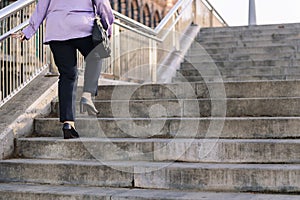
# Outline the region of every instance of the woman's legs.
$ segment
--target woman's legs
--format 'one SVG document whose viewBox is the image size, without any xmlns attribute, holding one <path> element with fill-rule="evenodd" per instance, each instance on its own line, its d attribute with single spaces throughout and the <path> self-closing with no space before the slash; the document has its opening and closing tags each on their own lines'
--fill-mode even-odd
<svg viewBox="0 0 300 200">
<path fill-rule="evenodd" d="M 60 74 L 59 79 L 59 88 L 58 88 L 60 115 L 60 122 L 65 122 L 69 121 L 71 123 L 75 121 L 76 100 L 77 80 L 78 79 L 76 62 L 77 64 L 76 52 L 76 48 L 68 41 L 57 41 L 53 42 L 50 42 L 50 47 L 54 57 L 55 63 L 57 66 Z M 74 122 L 73 125 L 74 127 Z"/>
<path fill-rule="evenodd" d="M 102 64 L 102 60 L 101 59 L 95 51 L 91 36 L 88 36 L 88 37 L 77 39 L 74 43 L 85 59 L 86 65 L 85 69 L 84 78 L 83 92 L 80 103 L 80 111 L 83 112 L 87 111 L 91 115 L 96 115 L 99 113 L 94 104 L 92 100 L 92 97 L 97 95 L 98 85 L 98 81 L 100 76 Z"/>
<path fill-rule="evenodd" d="M 76 45 L 78 49 L 84 57 L 85 59 L 86 65 L 84 75 L 84 79 L 83 92 L 85 93 L 89 93 L 93 96 L 97 96 L 98 85 L 98 81 L 101 73 L 102 65 L 102 60 L 96 52 L 96 51 L 93 44 L 91 36 L 79 39 L 76 41 Z"/>
<path fill-rule="evenodd" d="M 50 47 L 54 57 L 55 62 L 58 68 L 60 74 L 59 81 L 59 96 L 60 118 L 60 122 L 64 123 L 68 122 L 73 128 L 74 126 L 76 107 L 76 96 L 78 75 L 76 50 L 78 49 L 85 58 L 86 60 L 86 66 L 84 81 L 84 89 L 83 91 L 91 96 L 97 95 L 98 84 L 98 80 L 101 72 L 102 62 L 100 58 L 92 51 L 94 48 L 92 41 L 91 36 L 88 37 L 73 39 L 65 41 L 54 41 L 50 42 Z M 94 107 L 91 99 L 87 99 L 86 103 L 90 106 Z"/>
</svg>

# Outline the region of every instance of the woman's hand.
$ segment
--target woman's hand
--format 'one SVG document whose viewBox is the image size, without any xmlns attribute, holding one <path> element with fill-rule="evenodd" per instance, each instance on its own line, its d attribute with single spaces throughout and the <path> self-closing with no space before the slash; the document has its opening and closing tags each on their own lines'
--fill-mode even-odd
<svg viewBox="0 0 300 200">
<path fill-rule="evenodd" d="M 19 38 L 21 42 L 25 40 L 26 38 L 23 32 L 19 31 L 21 32 L 13 33 L 12 32 L 11 37 L 15 38 Z"/>
</svg>

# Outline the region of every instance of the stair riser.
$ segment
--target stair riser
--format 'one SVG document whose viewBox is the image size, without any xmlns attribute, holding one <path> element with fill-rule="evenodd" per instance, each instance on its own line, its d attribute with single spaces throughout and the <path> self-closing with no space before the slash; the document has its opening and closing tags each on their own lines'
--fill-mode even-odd
<svg viewBox="0 0 300 200">
<path fill-rule="evenodd" d="M 184 78 L 180 77 L 174 77 L 172 80 L 173 83 L 190 82 L 190 83 L 197 82 L 218 82 L 222 81 L 226 82 L 228 81 L 232 82 L 249 81 L 271 81 L 290 80 L 300 80 L 300 75 L 275 75 L 270 75 L 266 76 L 262 75 L 238 76 L 225 75 L 220 78 L 219 76 L 209 76 L 201 77 L 197 76 L 185 77 Z"/>
<path fill-rule="evenodd" d="M 246 54 L 242 54 L 238 53 L 234 54 L 215 54 L 207 55 L 206 53 L 200 54 L 195 54 L 192 52 L 188 52 L 185 57 L 185 60 L 191 62 L 197 62 L 195 63 L 202 62 L 208 62 L 212 61 L 219 62 L 226 62 L 245 61 L 266 60 L 271 60 L 275 58 L 279 60 L 283 60 L 298 59 L 300 58 L 300 53 L 295 53 L 287 52 L 289 53 L 282 52 L 284 53 L 264 54 L 250 54 L 252 55 Z"/>
<path fill-rule="evenodd" d="M 288 35 L 295 34 L 299 34 L 300 32 L 300 28 L 298 27 L 286 27 L 282 28 L 276 27 L 272 27 L 266 28 L 262 26 L 258 28 L 248 27 L 247 29 L 243 29 L 232 27 L 229 28 L 231 29 L 225 28 L 227 27 L 217 30 L 219 29 L 208 29 L 202 28 L 198 34 L 200 37 L 211 36 L 241 36 L 239 35 L 246 36 L 257 36 L 261 35 L 278 34 Z"/>
<path fill-rule="evenodd" d="M 213 27 L 203 28 L 199 31 L 202 32 L 226 32 L 230 31 L 232 32 L 239 31 L 237 32 L 246 31 L 255 31 L 276 30 L 280 30 L 284 29 L 291 30 L 296 30 L 300 29 L 300 27 L 299 23 L 288 23 L 284 24 L 273 24 L 254 26 L 236 26 L 218 27 Z"/>
<path fill-rule="evenodd" d="M 192 67 L 199 67 L 201 70 L 201 67 L 205 67 L 210 68 L 208 67 L 226 68 L 237 68 L 254 67 L 260 67 L 264 66 L 269 67 L 273 66 L 276 67 L 284 67 L 282 66 L 296 67 L 300 66 L 300 60 L 263 60 L 257 61 L 259 60 L 249 61 L 236 61 L 216 62 L 212 60 L 208 62 L 206 61 L 193 62 L 191 63 L 185 62 L 181 64 L 181 69 L 185 69 L 185 67 L 191 68 Z"/>
<path fill-rule="evenodd" d="M 78 119 L 76 122 L 76 127 L 82 137 L 94 137 L 117 138 L 137 137 L 141 138 L 154 137 L 165 137 L 188 138 L 202 138 L 206 137 L 219 138 L 233 138 L 237 139 L 254 138 L 289 138 L 300 137 L 299 130 L 300 119 L 296 118 L 257 118 L 225 119 L 227 120 L 219 119 L 210 120 L 208 119 L 197 120 L 192 119 L 186 120 L 183 118 L 182 120 L 178 119 L 171 119 L 133 120 L 127 119 L 121 120 L 89 119 Z M 58 121 L 58 119 L 39 119 L 35 121 L 35 131 L 38 136 L 44 136 L 61 137 L 62 135 L 61 125 Z"/>
<path fill-rule="evenodd" d="M 221 168 L 217 168 L 211 169 L 203 167 L 204 168 L 178 168 L 170 166 L 166 168 L 158 169 L 149 167 L 148 169 L 154 171 L 146 174 L 135 174 L 135 183 L 137 187 L 146 188 L 180 189 L 185 190 L 189 189 L 194 190 L 228 191 L 234 191 L 239 192 L 243 191 L 260 192 L 300 192 L 300 172 L 299 167 L 296 169 L 287 170 L 281 169 L 281 170 L 269 168 L 270 169 L 249 169 L 243 168 L 239 169 Z M 146 170 L 143 168 L 139 169 L 135 169 L 141 171 Z"/>
<path fill-rule="evenodd" d="M 279 192 L 283 193 L 290 192 L 300 192 L 300 165 L 295 165 L 289 168 L 281 165 L 273 166 L 247 165 L 249 166 L 235 165 L 229 165 L 193 164 L 189 165 L 172 163 L 152 164 L 138 164 L 134 167 L 133 164 L 123 164 L 120 171 L 116 169 L 113 169 L 108 166 L 97 164 L 89 165 L 88 163 L 79 165 L 68 164 L 64 162 L 60 164 L 50 164 L 50 162 L 36 163 L 32 160 L 31 163 L 24 163 L 2 162 L 0 165 L 0 180 L 3 182 L 14 181 L 18 182 L 35 183 L 66 184 L 75 185 L 106 186 L 131 187 L 133 182 L 135 187 L 140 188 L 192 190 L 197 190 L 230 191 L 237 192 L 246 191 L 257 192 L 261 191 L 268 192 Z M 135 174 L 133 174 L 121 170 L 129 170 Z"/>
<path fill-rule="evenodd" d="M 240 37 L 240 35 L 235 37 L 236 36 L 227 35 L 229 36 L 216 36 L 214 37 L 209 35 L 205 37 L 199 36 L 195 40 L 200 43 L 205 42 L 203 43 L 214 42 L 238 42 L 246 42 L 269 41 L 274 41 L 275 43 L 285 41 L 295 40 L 299 39 L 298 36 L 299 33 L 295 33 L 297 34 L 274 34 L 276 35 L 268 34 L 262 35 L 248 36 L 244 36 Z"/>
<path fill-rule="evenodd" d="M 137 101 L 127 101 L 99 102 L 95 102 L 96 107 L 100 113 L 97 117 L 106 118 L 146 118 L 177 117 L 220 117 L 224 116 L 231 117 L 240 117 L 249 116 L 253 117 L 268 116 L 274 117 L 293 116 L 300 116 L 300 98 L 281 98 L 279 99 L 237 99 L 213 100 L 170 100 L 150 101 L 152 100 L 144 101 L 141 100 Z M 52 103 L 52 111 L 55 116 L 58 117 L 59 109 L 58 102 Z M 77 104 L 77 113 L 79 113 L 79 104 Z M 85 116 L 88 114 L 78 114 L 78 116 Z"/>
<path fill-rule="evenodd" d="M 35 164 L 33 163 L 9 163 L 2 162 L 0 165 L 0 182 L 16 182 L 37 183 L 59 185 L 65 184 L 76 185 L 102 186 L 125 187 L 131 187 L 133 178 L 132 173 L 128 173 L 133 171 L 133 167 L 121 167 L 119 166 L 122 171 L 115 169 L 110 168 L 109 166 L 101 165 L 95 165 L 83 164 L 77 165 L 61 163 L 49 162 Z"/>
<path fill-rule="evenodd" d="M 262 66 L 264 67 L 244 67 L 234 68 L 236 67 L 228 68 L 221 68 L 215 69 L 207 68 L 203 67 L 195 69 L 192 69 L 192 67 L 187 67 L 191 69 L 182 69 L 177 71 L 176 76 L 178 77 L 185 76 L 183 77 L 194 76 L 220 76 L 218 75 L 227 76 L 247 76 L 251 75 L 258 76 L 270 76 L 275 75 L 273 76 L 292 75 L 296 75 L 296 74 L 300 75 L 300 67 L 266 67 Z"/>
<path fill-rule="evenodd" d="M 130 189 L 118 188 L 83 187 L 59 186 L 35 185 L 19 184 L 16 185 L 12 184 L 4 184 L 2 183 L 0 187 L 0 199 L 3 200 L 52 200 L 113 200 L 143 200 L 147 199 L 158 200 L 197 200 L 201 199 L 212 200 L 254 200 L 263 199 L 281 200 L 285 199 L 292 200 L 300 200 L 296 195 L 261 194 L 243 193 L 225 193 L 203 192 L 184 191 L 172 190 L 170 191 L 162 190 Z"/>
<path fill-rule="evenodd" d="M 200 41 L 202 42 L 198 42 L 200 45 L 201 46 L 205 48 L 233 48 L 231 47 L 243 48 L 248 47 L 253 48 L 262 47 L 283 46 L 295 46 L 295 45 L 299 46 L 300 40 L 299 42 L 299 38 L 291 38 L 293 39 L 283 40 L 277 40 L 273 39 L 267 40 L 234 40 L 225 42 L 223 41 L 218 41 L 220 42 L 209 40 L 211 39 L 205 40 L 207 39 Z"/>
<path fill-rule="evenodd" d="M 107 198 L 104 194 L 101 198 L 101 196 L 97 196 L 86 194 L 79 195 L 65 194 L 55 194 L 49 193 L 47 194 L 35 192 L 30 193 L 28 192 L 24 192 L 6 191 L 2 191 L 4 192 L 0 192 L 0 200 L 6 200 L 10 199 L 17 200 L 71 200 L 75 199 L 90 200 L 108 200 L 106 199 L 110 197 L 108 196 Z"/>
<path fill-rule="evenodd" d="M 181 161 L 188 162 L 241 163 L 300 163 L 300 140 L 234 140 L 204 140 L 150 139 L 139 141 L 126 139 L 122 140 L 94 141 L 83 140 L 76 142 L 69 142 L 67 143 L 62 140 L 57 141 L 49 140 L 32 140 L 20 139 L 17 143 L 17 155 L 22 158 L 37 159 L 58 159 L 81 160 L 96 159 L 102 161 L 114 160 L 161 161 Z"/>
<path fill-rule="evenodd" d="M 76 142 L 67 142 L 67 144 L 64 140 L 56 141 L 26 141 L 19 140 L 17 144 L 17 149 L 16 153 L 18 157 L 24 158 L 53 159 L 76 160 L 92 160 L 107 161 L 120 160 L 124 161 L 128 160 L 145 161 L 154 161 L 153 150 L 153 142 L 134 142 L 126 141 L 128 142 L 102 141 L 91 141 L 83 140 Z"/>
<path fill-rule="evenodd" d="M 231 47 L 222 47 L 224 46 L 213 48 L 205 48 L 198 43 L 193 43 L 191 46 L 189 51 L 193 51 L 194 54 L 203 54 L 207 52 L 209 54 L 216 54 L 220 53 L 225 54 L 241 53 L 246 54 L 259 54 L 257 53 L 263 54 L 267 54 L 265 53 L 272 54 L 280 53 L 282 52 L 287 53 L 291 53 L 296 52 L 294 53 L 299 53 L 298 47 L 300 44 L 299 45 L 295 44 L 287 45 L 282 45 L 274 46 L 276 45 L 271 46 L 253 47 L 239 47 L 235 46 Z"/>
<path fill-rule="evenodd" d="M 128 86 L 100 86 L 98 89 L 98 96 L 96 96 L 96 100 L 129 100 L 127 99 L 136 100 L 167 99 L 185 99 L 206 98 L 210 98 L 212 93 L 221 94 L 223 89 L 224 89 L 227 98 L 236 98 L 273 97 L 300 97 L 300 81 L 268 81 L 264 82 L 236 82 L 214 83 L 194 83 L 162 84 L 150 85 Z M 79 101 L 80 94 L 77 95 Z"/>
</svg>

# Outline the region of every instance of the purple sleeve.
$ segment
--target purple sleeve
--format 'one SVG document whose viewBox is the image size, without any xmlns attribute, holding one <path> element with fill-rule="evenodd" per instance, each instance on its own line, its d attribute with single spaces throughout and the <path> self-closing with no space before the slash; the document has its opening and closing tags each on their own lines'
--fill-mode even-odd
<svg viewBox="0 0 300 200">
<path fill-rule="evenodd" d="M 112 25 L 114 21 L 114 16 L 112 12 L 112 7 L 111 9 L 110 1 L 108 0 L 95 0 L 96 5 L 97 9 L 97 12 L 101 19 L 101 22 L 105 30 L 106 29 L 107 30 L 109 37 L 112 33 Z"/>
<path fill-rule="evenodd" d="M 31 17 L 30 16 L 29 25 L 21 32 L 23 32 L 27 40 L 28 39 L 29 39 L 35 34 L 39 27 L 42 23 L 46 16 L 50 0 L 39 0 L 33 13 Z"/>
</svg>

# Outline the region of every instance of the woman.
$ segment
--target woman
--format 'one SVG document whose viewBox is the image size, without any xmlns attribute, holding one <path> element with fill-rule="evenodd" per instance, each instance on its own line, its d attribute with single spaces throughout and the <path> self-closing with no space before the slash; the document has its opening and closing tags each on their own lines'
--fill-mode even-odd
<svg viewBox="0 0 300 200">
<path fill-rule="evenodd" d="M 76 62 L 77 64 L 76 49 L 84 56 L 86 63 L 83 92 L 80 103 L 81 111 L 87 110 L 91 114 L 97 114 L 98 112 L 92 101 L 92 96 L 96 96 L 97 92 L 98 80 L 100 75 L 102 62 L 96 53 L 91 52 L 94 48 L 91 35 L 94 18 L 94 14 L 93 5 L 95 5 L 96 11 L 101 18 L 101 22 L 103 26 L 107 31 L 109 36 L 111 35 L 114 18 L 112 12 L 109 0 L 82 0 L 78 1 L 70 0 L 39 0 L 33 13 L 30 19 L 29 25 L 21 32 L 13 34 L 11 37 L 18 38 L 22 41 L 30 39 L 35 34 L 42 22 L 46 19 L 46 27 L 45 44 L 49 44 L 54 57 L 54 61 L 58 68 L 60 74 L 59 79 L 58 90 L 60 113 L 60 120 L 63 124 L 63 133 L 65 139 L 78 138 L 79 136 L 75 128 L 75 104 L 78 76 Z"/>
</svg>

